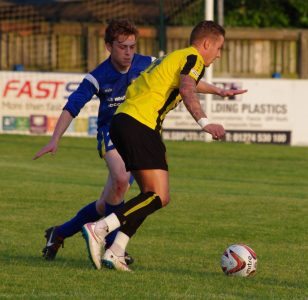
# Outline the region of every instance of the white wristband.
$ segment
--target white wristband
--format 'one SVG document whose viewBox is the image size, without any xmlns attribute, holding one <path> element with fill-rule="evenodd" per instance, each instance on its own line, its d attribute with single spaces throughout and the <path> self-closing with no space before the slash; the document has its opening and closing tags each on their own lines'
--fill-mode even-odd
<svg viewBox="0 0 308 300">
<path fill-rule="evenodd" d="M 209 124 L 209 122 L 208 118 L 203 117 L 205 118 L 200 118 L 197 122 L 202 129 L 207 125 Z"/>
</svg>

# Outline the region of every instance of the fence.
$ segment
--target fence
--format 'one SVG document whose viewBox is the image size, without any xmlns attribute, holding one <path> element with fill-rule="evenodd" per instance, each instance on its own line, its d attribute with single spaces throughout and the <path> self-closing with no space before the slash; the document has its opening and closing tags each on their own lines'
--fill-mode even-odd
<svg viewBox="0 0 308 300">
<path fill-rule="evenodd" d="M 271 77 L 273 73 L 280 74 L 284 77 L 293 78 L 308 78 L 308 30 L 288 30 L 266 29 L 249 29 L 251 28 L 241 29 L 227 28 L 227 33 L 222 58 L 214 63 L 214 72 L 215 76 L 232 77 Z M 170 51 L 188 44 L 187 38 L 190 34 L 191 28 L 183 27 L 169 27 L 167 30 L 167 51 Z"/>
<path fill-rule="evenodd" d="M 100 24 L 64 23 L 52 23 L 44 22 L 23 24 L 3 20 L 0 24 L 0 70 L 9 70 L 21 68 L 29 70 L 78 72 L 86 72 L 92 69 L 100 62 L 108 56 L 104 43 L 104 26 Z M 227 35 L 222 58 L 214 63 L 214 75 L 228 77 L 270 77 L 275 73 L 279 73 L 282 77 L 293 78 L 308 78 L 308 30 L 240 29 L 227 29 Z M 155 27 L 139 27 L 140 35 L 138 46 L 138 53 L 157 56 L 159 52 L 158 32 Z M 166 27 L 166 42 L 167 52 L 187 46 L 191 27 Z"/>
</svg>

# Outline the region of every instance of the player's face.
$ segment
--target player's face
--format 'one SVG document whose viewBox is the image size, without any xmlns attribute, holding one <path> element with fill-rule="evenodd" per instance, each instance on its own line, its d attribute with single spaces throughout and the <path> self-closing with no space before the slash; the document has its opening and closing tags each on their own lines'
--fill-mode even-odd
<svg viewBox="0 0 308 300">
<path fill-rule="evenodd" d="M 203 56 L 205 64 L 207 67 L 213 63 L 216 59 L 221 57 L 221 52 L 224 42 L 224 37 L 220 35 L 220 36 L 217 37 L 213 37 L 205 40 L 203 45 L 204 47 Z"/>
<path fill-rule="evenodd" d="M 123 36 L 125 35 L 120 35 L 116 40 L 111 43 L 113 44 L 106 44 L 107 48 L 110 52 L 111 58 L 111 60 L 115 68 L 119 71 L 127 71 L 129 68 L 131 64 L 136 48 L 136 39 L 135 35 Z"/>
</svg>

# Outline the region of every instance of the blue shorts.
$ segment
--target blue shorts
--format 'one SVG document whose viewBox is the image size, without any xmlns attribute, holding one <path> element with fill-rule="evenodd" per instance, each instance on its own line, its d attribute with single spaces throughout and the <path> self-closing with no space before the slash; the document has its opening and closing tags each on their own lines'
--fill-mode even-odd
<svg viewBox="0 0 308 300">
<path fill-rule="evenodd" d="M 107 152 L 111 150 L 115 149 L 115 147 L 111 140 L 109 132 L 110 127 L 108 126 L 103 126 L 103 127 L 98 129 L 97 136 L 97 149 L 100 157 L 103 158 L 106 153 Z M 131 186 L 134 181 L 134 178 L 131 174 L 129 181 L 129 183 Z"/>
</svg>

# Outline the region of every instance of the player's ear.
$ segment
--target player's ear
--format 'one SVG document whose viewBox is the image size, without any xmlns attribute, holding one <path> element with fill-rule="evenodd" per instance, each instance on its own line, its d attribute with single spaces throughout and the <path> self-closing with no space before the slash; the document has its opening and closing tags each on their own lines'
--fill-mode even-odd
<svg viewBox="0 0 308 300">
<path fill-rule="evenodd" d="M 110 43 L 106 43 L 106 47 L 109 52 L 111 52 L 112 46 L 112 44 Z"/>
<path fill-rule="evenodd" d="M 208 39 L 204 39 L 203 43 L 204 49 L 208 50 L 207 49 L 209 48 L 210 44 L 210 40 Z"/>
</svg>

